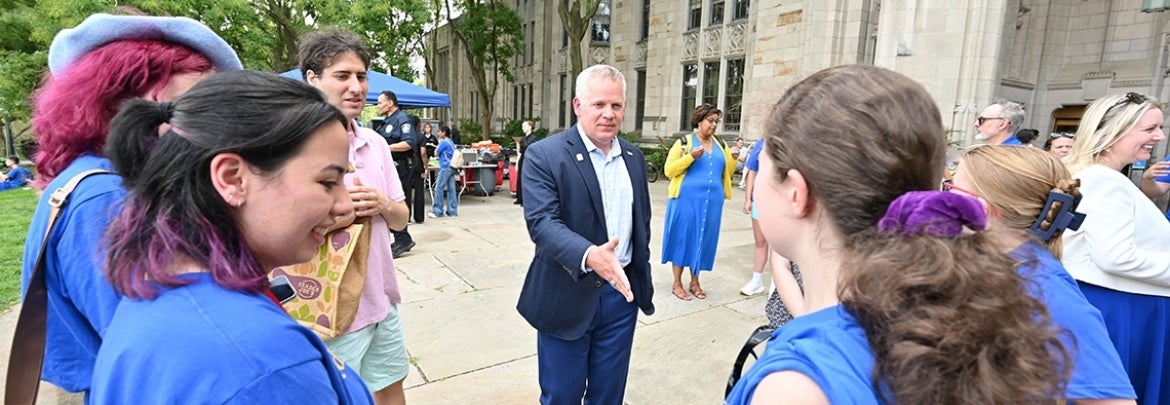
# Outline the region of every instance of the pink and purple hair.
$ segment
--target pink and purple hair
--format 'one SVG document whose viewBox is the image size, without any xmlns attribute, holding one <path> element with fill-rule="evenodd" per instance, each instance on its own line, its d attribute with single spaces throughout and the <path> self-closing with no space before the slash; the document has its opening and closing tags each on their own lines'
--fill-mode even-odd
<svg viewBox="0 0 1170 405">
<path fill-rule="evenodd" d="M 46 84 L 33 96 L 34 110 L 32 126 L 39 144 L 34 160 L 39 174 L 35 186 L 43 188 L 75 159 L 85 154 L 101 154 L 106 142 L 110 121 L 125 100 L 138 97 L 147 97 L 165 87 L 174 75 L 210 71 L 215 68 L 208 58 L 186 46 L 159 40 L 121 40 L 104 45 L 86 54 L 61 73 L 48 77 Z"/>
</svg>

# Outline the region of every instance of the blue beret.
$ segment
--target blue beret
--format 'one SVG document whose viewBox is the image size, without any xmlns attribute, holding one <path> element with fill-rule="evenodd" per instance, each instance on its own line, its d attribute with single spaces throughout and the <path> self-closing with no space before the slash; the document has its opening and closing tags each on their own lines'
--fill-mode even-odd
<svg viewBox="0 0 1170 405">
<path fill-rule="evenodd" d="M 218 71 L 241 70 L 242 65 L 234 50 L 221 38 L 200 22 L 184 17 L 131 16 L 102 14 L 93 14 L 76 27 L 60 31 L 53 40 L 49 50 L 48 60 L 50 71 L 55 74 L 63 71 L 83 55 L 99 47 L 115 41 L 137 39 L 155 39 L 184 45 L 206 56 Z"/>
</svg>

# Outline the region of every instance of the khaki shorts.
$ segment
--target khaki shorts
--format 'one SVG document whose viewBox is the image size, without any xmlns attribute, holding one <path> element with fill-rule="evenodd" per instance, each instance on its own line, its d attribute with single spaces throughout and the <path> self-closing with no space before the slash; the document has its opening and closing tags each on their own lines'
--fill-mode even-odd
<svg viewBox="0 0 1170 405">
<path fill-rule="evenodd" d="M 358 373 L 372 393 L 378 391 L 404 379 L 408 373 L 410 366 L 397 306 L 391 305 L 386 318 L 381 321 L 345 335 L 339 336 L 326 342 L 327 347 L 350 367 Z"/>
</svg>

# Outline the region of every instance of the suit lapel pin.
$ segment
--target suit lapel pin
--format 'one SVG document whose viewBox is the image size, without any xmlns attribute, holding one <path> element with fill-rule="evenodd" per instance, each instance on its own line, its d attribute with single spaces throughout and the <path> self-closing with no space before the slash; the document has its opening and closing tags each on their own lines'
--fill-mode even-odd
<svg viewBox="0 0 1170 405">
<path fill-rule="evenodd" d="M 579 162 L 584 160 L 583 155 L 579 153 L 577 153 L 576 156 L 576 160 L 579 161 Z"/>
<path fill-rule="evenodd" d="M 626 151 L 626 154 L 630 156 L 632 156 L 632 151 Z"/>
</svg>

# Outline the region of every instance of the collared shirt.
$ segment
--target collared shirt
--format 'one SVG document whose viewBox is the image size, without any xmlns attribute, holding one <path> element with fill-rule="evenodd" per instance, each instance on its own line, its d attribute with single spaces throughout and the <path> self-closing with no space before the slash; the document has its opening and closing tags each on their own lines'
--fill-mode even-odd
<svg viewBox="0 0 1170 405">
<path fill-rule="evenodd" d="M 1013 134 L 1013 135 L 1006 139 L 1000 144 L 1003 145 L 1008 145 L 1023 146 L 1023 143 L 1018 139 L 1016 135 Z"/>
<path fill-rule="evenodd" d="M 591 141 L 578 124 L 577 129 L 585 146 L 597 177 L 600 188 L 607 234 L 607 240 L 618 239 L 615 253 L 622 267 L 628 266 L 632 259 L 632 248 L 631 244 L 633 225 L 633 189 L 629 173 L 622 155 L 622 148 L 617 138 L 612 139 L 609 152 L 607 155 Z M 586 271 L 593 271 L 585 266 L 585 262 L 591 247 L 582 259 L 582 268 Z"/>
<path fill-rule="evenodd" d="M 395 265 L 390 247 L 392 240 L 383 215 L 374 215 L 365 287 L 359 300 L 358 309 L 353 322 L 346 333 L 352 332 L 386 318 L 390 305 L 398 305 L 401 300 Z M 346 187 L 353 186 L 355 178 L 360 178 L 362 184 L 374 188 L 396 202 L 404 201 L 405 197 L 402 186 L 389 153 L 389 148 L 377 133 L 367 128 L 356 128 L 349 136 L 349 159 L 354 171 L 345 176 Z"/>
</svg>

